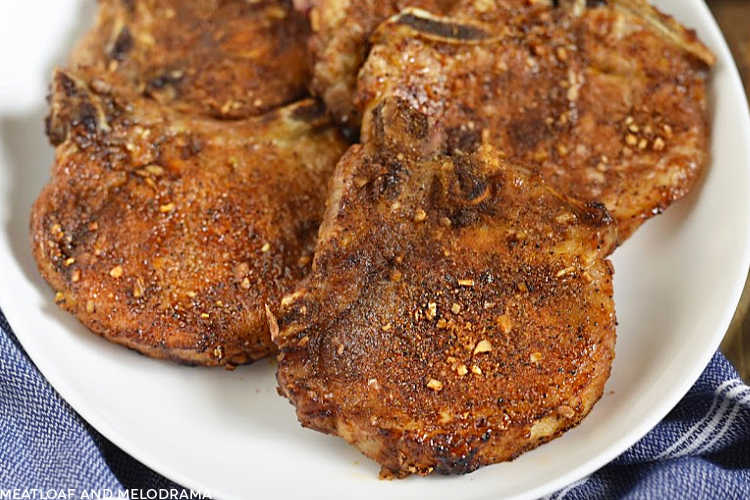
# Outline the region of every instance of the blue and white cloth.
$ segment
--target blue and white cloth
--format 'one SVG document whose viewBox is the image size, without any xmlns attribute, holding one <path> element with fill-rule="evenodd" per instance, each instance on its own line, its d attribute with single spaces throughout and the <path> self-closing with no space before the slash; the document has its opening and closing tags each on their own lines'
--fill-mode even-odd
<svg viewBox="0 0 750 500">
<path fill-rule="evenodd" d="M 750 387 L 742 383 L 734 369 L 721 354 L 717 353 L 694 387 L 660 424 L 620 457 L 593 474 L 550 496 L 554 499 L 602 499 L 621 498 L 644 499 L 750 499 Z M 96 491 L 110 491 L 115 496 L 129 491 L 164 490 L 180 490 L 179 486 L 150 470 L 120 450 L 90 427 L 49 385 L 26 355 L 0 311 L 0 498 L 14 498 L 11 489 L 19 496 L 25 489 L 29 499 L 50 497 L 49 490 L 73 492 Z"/>
</svg>

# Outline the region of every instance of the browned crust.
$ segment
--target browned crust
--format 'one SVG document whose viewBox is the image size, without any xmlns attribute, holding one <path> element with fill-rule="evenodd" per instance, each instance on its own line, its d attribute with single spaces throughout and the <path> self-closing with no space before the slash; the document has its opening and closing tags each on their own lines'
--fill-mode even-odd
<svg viewBox="0 0 750 500">
<path fill-rule="evenodd" d="M 310 74 L 310 64 L 306 44 L 309 28 L 306 18 L 294 10 L 289 0 L 228 0 L 219 2 L 195 0 L 100 0 L 96 25 L 83 39 L 71 56 L 70 65 L 96 74 L 113 85 L 127 87 L 181 111 L 224 119 L 240 119 L 261 114 L 304 97 Z"/>
<path fill-rule="evenodd" d="M 362 144 L 352 147 L 337 167 L 317 245 L 312 273 L 294 293 L 284 298 L 278 315 L 268 313 L 275 341 L 280 347 L 278 379 L 281 392 L 295 405 L 300 422 L 307 427 L 342 437 L 383 466 L 383 474 L 399 477 L 413 473 L 466 473 L 484 465 L 506 460 L 557 436 L 582 420 L 602 394 L 614 354 L 615 326 L 611 265 L 604 258 L 616 241 L 612 220 L 602 206 L 578 203 L 556 193 L 523 169 L 507 164 L 490 145 L 471 153 L 440 151 L 440 128 L 401 99 L 387 99 L 373 110 L 372 126 Z"/>
<path fill-rule="evenodd" d="M 193 364 L 234 366 L 266 356 L 274 351 L 265 319 L 264 304 L 274 304 L 308 272 L 317 228 L 322 215 L 328 179 L 346 144 L 324 115 L 324 110 L 316 101 L 304 101 L 262 116 L 230 124 L 183 114 L 132 94 L 119 94 L 88 82 L 84 76 L 60 71 L 54 76 L 48 132 L 52 141 L 58 145 L 52 179 L 33 206 L 31 225 L 33 251 L 41 273 L 57 293 L 56 301 L 95 333 L 150 356 Z"/>
<path fill-rule="evenodd" d="M 359 76 L 359 106 L 367 113 L 386 97 L 395 95 L 415 103 L 429 119 L 447 129 L 444 148 L 470 150 L 481 144 L 492 144 L 512 161 L 528 166 L 561 192 L 578 199 L 603 203 L 617 220 L 621 243 L 641 224 L 690 192 L 708 163 L 707 67 L 695 46 L 690 52 L 651 29 L 656 11 L 651 9 L 644 15 L 634 15 L 632 9 L 590 8 L 577 15 L 561 9 L 527 11 L 496 27 L 478 22 L 461 21 L 458 29 L 456 19 L 439 17 L 410 8 L 381 25 L 373 37 L 373 48 Z M 468 40 L 451 34 L 485 29 L 484 34 Z M 364 135 L 371 125 L 364 120 Z M 445 29 L 434 27 L 443 22 Z"/>
</svg>

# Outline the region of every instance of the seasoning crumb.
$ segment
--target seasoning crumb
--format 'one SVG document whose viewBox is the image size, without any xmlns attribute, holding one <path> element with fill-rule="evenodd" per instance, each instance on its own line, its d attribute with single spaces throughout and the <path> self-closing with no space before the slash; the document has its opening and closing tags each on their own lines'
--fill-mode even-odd
<svg viewBox="0 0 750 500">
<path fill-rule="evenodd" d="M 135 298 L 139 298 L 144 295 L 145 290 L 145 286 L 143 280 L 139 277 L 138 277 L 135 282 L 133 290 L 133 295 Z"/>
<path fill-rule="evenodd" d="M 654 140 L 653 145 L 653 149 L 657 151 L 661 151 L 664 150 L 665 146 L 665 142 L 664 141 L 661 137 L 658 137 Z"/>
<path fill-rule="evenodd" d="M 169 204 L 165 204 L 161 205 L 159 209 L 161 213 L 167 213 L 172 211 L 176 208 L 175 207 L 174 203 L 167 203 Z"/>
<path fill-rule="evenodd" d="M 213 353 L 214 357 L 220 360 L 223 359 L 224 354 L 224 350 L 223 346 L 219 345 L 213 351 Z"/>
<path fill-rule="evenodd" d="M 437 314 L 437 304 L 433 302 L 429 302 L 431 303 L 428 303 L 427 311 L 426 316 L 427 314 L 427 318 L 431 320 L 435 318 Z"/>
<path fill-rule="evenodd" d="M 457 281 L 459 286 L 469 287 L 473 287 L 475 283 L 474 284 L 474 280 L 468 279 L 461 279 Z"/>
<path fill-rule="evenodd" d="M 55 295 L 54 301 L 57 303 L 59 303 L 63 301 L 64 299 L 64 294 L 61 292 L 57 292 Z"/>
<path fill-rule="evenodd" d="M 206 319 L 210 317 L 209 313 L 204 313 L 206 312 L 200 314 L 200 316 L 201 318 Z"/>
<path fill-rule="evenodd" d="M 265 253 L 269 251 L 271 247 L 270 248 L 270 243 L 266 242 L 261 248 L 261 250 L 264 254 Z"/>
<path fill-rule="evenodd" d="M 437 392 L 441 391 L 443 388 L 443 383 L 435 379 L 430 379 L 427 384 L 427 387 Z"/>
<path fill-rule="evenodd" d="M 474 354 L 478 354 L 490 352 L 492 351 L 492 346 L 491 344 L 488 340 L 484 339 L 477 343 L 477 344 L 474 350 Z"/>
<path fill-rule="evenodd" d="M 111 277 L 116 278 L 120 278 L 123 274 L 123 270 L 122 266 L 118 265 L 111 269 L 109 273 Z"/>
<path fill-rule="evenodd" d="M 506 314 L 498 316 L 496 321 L 498 326 L 504 334 L 509 334 L 512 329 L 512 319 Z"/>
<path fill-rule="evenodd" d="M 539 352 L 535 352 L 530 355 L 530 361 L 533 363 L 538 363 L 542 358 L 542 354 Z"/>
<path fill-rule="evenodd" d="M 463 376 L 467 374 L 468 372 L 468 370 L 465 364 L 462 364 L 458 366 L 456 370 L 459 376 Z"/>
<path fill-rule="evenodd" d="M 426 212 L 422 209 L 417 209 L 414 216 L 414 221 L 417 222 L 422 222 L 426 220 L 427 216 Z"/>
<path fill-rule="evenodd" d="M 476 365 L 472 365 L 471 369 L 472 373 L 476 374 L 477 375 L 482 375 L 482 371 L 480 367 Z"/>
<path fill-rule="evenodd" d="M 75 283 L 79 281 L 80 279 L 81 273 L 80 269 L 76 269 L 72 272 L 71 277 L 71 281 Z"/>
<path fill-rule="evenodd" d="M 93 313 L 95 310 L 95 305 L 93 301 L 92 300 L 88 300 L 85 307 L 87 313 Z"/>
<path fill-rule="evenodd" d="M 460 304 L 456 303 L 453 303 L 451 307 L 451 311 L 455 314 L 457 314 L 461 311 L 461 307 Z"/>
<path fill-rule="evenodd" d="M 248 278 L 247 277 L 243 279 L 241 283 L 241 287 L 246 290 L 248 290 L 250 287 L 250 282 Z"/>
<path fill-rule="evenodd" d="M 76 262 L 74 257 L 70 257 L 64 261 L 65 266 L 69 266 Z"/>
<path fill-rule="evenodd" d="M 400 270 L 396 269 L 393 269 L 390 274 L 390 277 L 391 281 L 395 282 L 399 282 L 403 276 Z"/>
</svg>

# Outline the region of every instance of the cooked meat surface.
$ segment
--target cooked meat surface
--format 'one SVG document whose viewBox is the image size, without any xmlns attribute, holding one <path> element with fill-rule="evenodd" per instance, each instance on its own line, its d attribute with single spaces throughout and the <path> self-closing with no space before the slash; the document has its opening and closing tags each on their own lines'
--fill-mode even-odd
<svg viewBox="0 0 750 500">
<path fill-rule="evenodd" d="M 310 73 L 310 63 L 306 47 L 309 28 L 305 17 L 293 9 L 290 0 L 101 0 L 95 28 L 82 40 L 72 55 L 70 63 L 119 85 L 129 86 L 144 94 L 185 112 L 227 119 L 239 119 L 259 114 L 304 97 Z"/>
<path fill-rule="evenodd" d="M 413 473 L 467 473 L 483 465 L 511 459 L 577 425 L 601 396 L 614 354 L 615 316 L 612 295 L 612 267 L 605 257 L 615 243 L 614 225 L 605 208 L 595 203 L 583 204 L 560 195 L 525 170 L 507 162 L 491 145 L 482 145 L 473 152 L 441 151 L 440 130 L 404 99 L 385 99 L 373 111 L 372 125 L 362 144 L 353 146 L 338 164 L 320 233 L 311 274 L 294 293 L 283 298 L 279 314 L 269 313 L 272 335 L 280 348 L 278 378 L 280 390 L 295 405 L 299 420 L 305 427 L 340 436 L 382 465 L 382 475 L 399 477 Z"/>
<path fill-rule="evenodd" d="M 51 180 L 34 205 L 32 215 L 33 252 L 43 276 L 57 292 L 56 301 L 96 333 L 148 355 L 194 364 L 231 366 L 257 359 L 273 352 L 264 311 L 265 304 L 276 304 L 309 270 L 318 225 L 322 217 L 327 188 L 334 166 L 347 147 L 336 129 L 329 125 L 320 104 L 308 99 L 255 118 L 229 122 L 180 113 L 149 98 L 106 91 L 79 74 L 59 70 L 53 79 L 48 133 L 57 150 Z"/>
<path fill-rule="evenodd" d="M 368 49 L 368 38 L 381 22 L 409 6 L 417 7 L 443 14 L 455 0 L 295 0 L 298 9 L 309 13 L 312 35 L 310 39 L 310 48 L 314 61 L 311 89 L 315 94 L 320 96 L 337 119 L 342 123 L 357 128 L 359 124 L 359 112 L 354 106 L 357 83 L 357 73 L 366 58 Z"/>
<path fill-rule="evenodd" d="M 367 111 L 389 95 L 405 99 L 446 130 L 445 149 L 469 152 L 487 143 L 501 151 L 509 161 L 531 168 L 562 193 L 584 201 L 603 202 L 617 222 L 621 243 L 643 222 L 689 192 L 707 163 L 709 129 L 706 98 L 706 77 L 712 55 L 683 28 L 642 2 L 617 0 L 598 7 L 531 9 L 507 23 L 494 25 L 436 17 L 419 10 L 407 10 L 382 25 L 373 37 L 373 49 L 360 73 L 359 104 Z M 657 24 L 670 32 L 672 39 L 655 28 Z"/>
</svg>

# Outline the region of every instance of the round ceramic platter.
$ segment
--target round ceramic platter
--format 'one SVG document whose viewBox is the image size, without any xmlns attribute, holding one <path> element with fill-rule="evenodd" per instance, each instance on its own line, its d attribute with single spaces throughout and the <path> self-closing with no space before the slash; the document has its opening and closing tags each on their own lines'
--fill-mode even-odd
<svg viewBox="0 0 750 500">
<path fill-rule="evenodd" d="M 533 498 L 548 494 L 586 476 L 624 451 L 663 418 L 695 381 L 718 346 L 738 301 L 750 260 L 750 122 L 742 87 L 729 51 L 707 7 L 701 0 L 661 0 L 656 4 L 696 30 L 718 57 L 711 88 L 713 131 L 712 165 L 700 186 L 689 197 L 649 223 L 614 255 L 616 302 L 619 321 L 616 361 L 604 396 L 581 426 L 512 462 L 487 467 L 467 476 L 378 481 L 378 467 L 339 439 L 300 428 L 290 403 L 276 395 L 273 363 L 265 360 L 233 372 L 179 366 L 151 360 L 95 337 L 53 303 L 53 293 L 38 274 L 29 249 L 28 223 L 31 204 L 48 177 L 53 153 L 43 134 L 46 86 L 53 66 L 63 61 L 73 42 L 91 22 L 94 0 L 0 2 L 0 284 L 0 306 L 29 355 L 54 387 L 86 420 L 125 451 L 176 482 L 221 499 L 285 498 Z"/>
</svg>

